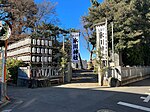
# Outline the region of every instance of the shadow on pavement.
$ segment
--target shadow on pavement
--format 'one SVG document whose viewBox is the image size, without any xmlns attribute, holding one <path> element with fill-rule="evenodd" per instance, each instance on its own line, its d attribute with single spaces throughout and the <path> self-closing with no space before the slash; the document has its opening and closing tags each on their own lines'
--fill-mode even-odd
<svg viewBox="0 0 150 112">
<path fill-rule="evenodd" d="M 133 88 L 128 87 L 128 89 L 120 88 L 100 88 L 102 87 L 96 88 L 88 88 L 88 89 L 62 87 L 58 86 L 57 86 L 52 87 L 40 88 L 33 89 L 17 87 L 9 87 L 8 90 L 8 95 L 12 98 L 23 102 L 21 103 L 13 103 L 9 105 L 1 110 L 7 110 L 11 109 L 12 111 L 10 112 L 97 112 L 101 110 L 109 110 L 117 112 L 142 112 L 142 110 L 124 106 L 116 104 L 119 102 L 125 102 L 137 105 L 140 105 L 144 107 L 150 108 L 150 103 L 143 103 L 143 100 L 139 98 L 146 95 L 143 93 L 149 88 L 145 88 L 141 89 L 141 87 L 136 87 L 135 90 L 139 90 L 139 92 L 133 90 Z M 130 89 L 130 92 L 126 91 Z"/>
<path fill-rule="evenodd" d="M 139 81 L 126 85 L 124 86 L 131 86 L 129 87 L 140 86 L 150 86 L 150 78 L 147 79 Z"/>
</svg>

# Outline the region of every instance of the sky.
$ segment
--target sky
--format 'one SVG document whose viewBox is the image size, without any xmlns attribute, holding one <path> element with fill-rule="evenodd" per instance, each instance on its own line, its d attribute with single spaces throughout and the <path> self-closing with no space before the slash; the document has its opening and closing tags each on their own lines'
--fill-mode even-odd
<svg viewBox="0 0 150 112">
<path fill-rule="evenodd" d="M 77 29 L 81 29 L 82 27 L 81 21 L 81 17 L 88 14 L 88 9 L 91 5 L 90 0 L 50 0 L 53 2 L 57 2 L 56 9 L 57 16 L 60 21 L 60 25 L 59 26 L 66 29 L 73 28 Z M 81 57 L 83 60 L 89 60 L 90 56 L 90 54 L 86 47 L 86 43 L 84 39 L 81 34 L 80 39 L 80 44 L 79 42 L 80 47 L 80 51 Z M 36 3 L 43 1 L 41 0 L 35 0 Z M 101 2 L 101 0 L 98 1 Z"/>
</svg>

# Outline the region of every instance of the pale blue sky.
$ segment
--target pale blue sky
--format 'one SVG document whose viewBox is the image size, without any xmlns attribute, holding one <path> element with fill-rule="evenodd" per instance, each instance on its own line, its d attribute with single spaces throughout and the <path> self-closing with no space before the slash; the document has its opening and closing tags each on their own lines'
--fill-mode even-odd
<svg viewBox="0 0 150 112">
<path fill-rule="evenodd" d="M 60 27 L 67 29 L 72 28 L 79 29 L 83 30 L 81 29 L 82 27 L 81 20 L 81 16 L 88 14 L 88 9 L 91 5 L 90 0 L 51 0 L 52 2 L 56 2 L 58 3 L 56 7 L 57 18 L 58 17 L 60 21 Z M 90 55 L 89 54 L 88 50 L 86 48 L 86 43 L 83 37 L 81 35 L 80 40 L 80 50 L 81 58 L 84 59 L 89 60 Z M 34 0 L 37 2 L 41 2 L 43 0 Z M 98 0 L 101 1 L 103 0 Z"/>
</svg>

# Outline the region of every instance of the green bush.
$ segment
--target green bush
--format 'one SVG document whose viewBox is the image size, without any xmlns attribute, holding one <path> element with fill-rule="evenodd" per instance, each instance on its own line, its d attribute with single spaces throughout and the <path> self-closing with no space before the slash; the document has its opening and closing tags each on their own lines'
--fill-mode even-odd
<svg viewBox="0 0 150 112">
<path fill-rule="evenodd" d="M 26 65 L 23 61 L 10 58 L 8 59 L 7 60 L 7 80 L 12 80 L 12 83 L 16 84 L 17 82 L 18 72 L 18 68 L 22 66 L 25 66 Z"/>
</svg>

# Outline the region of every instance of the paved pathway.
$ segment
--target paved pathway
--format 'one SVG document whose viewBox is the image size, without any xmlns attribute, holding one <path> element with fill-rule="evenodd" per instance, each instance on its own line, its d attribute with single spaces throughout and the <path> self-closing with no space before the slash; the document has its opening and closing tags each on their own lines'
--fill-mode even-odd
<svg viewBox="0 0 150 112">
<path fill-rule="evenodd" d="M 73 73 L 72 79 L 72 83 L 97 83 L 98 82 L 97 78 L 98 80 L 97 76 L 93 71 L 89 70 L 74 70 Z"/>
<path fill-rule="evenodd" d="M 106 112 L 149 112 L 150 112 L 150 103 L 149 99 L 150 87 L 150 79 L 147 79 L 142 81 L 128 85 L 127 86 L 111 88 L 107 87 L 102 87 L 98 86 L 98 84 L 93 81 L 87 80 L 90 82 L 81 82 L 80 80 L 76 80 L 76 84 L 74 79 L 73 83 L 50 87 L 44 88 L 37 88 L 33 89 L 17 87 L 9 87 L 8 90 L 8 95 L 13 99 L 11 104 L 0 110 L 3 112 L 105 112 L 104 110 L 110 110 Z"/>
</svg>

